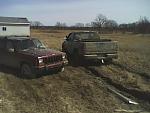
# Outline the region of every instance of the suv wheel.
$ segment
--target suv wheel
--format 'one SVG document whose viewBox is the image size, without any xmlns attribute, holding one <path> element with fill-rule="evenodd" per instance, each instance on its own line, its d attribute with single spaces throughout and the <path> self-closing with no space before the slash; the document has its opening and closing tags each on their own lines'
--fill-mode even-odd
<svg viewBox="0 0 150 113">
<path fill-rule="evenodd" d="M 21 66 L 21 75 L 26 76 L 28 77 L 32 75 L 32 71 L 30 66 L 28 64 L 24 64 L 22 65 Z"/>
<path fill-rule="evenodd" d="M 60 70 L 61 72 L 65 72 L 63 71 L 65 70 L 63 66 Z"/>
<path fill-rule="evenodd" d="M 61 67 L 57 69 L 57 72 L 64 72 L 64 67 Z"/>
</svg>

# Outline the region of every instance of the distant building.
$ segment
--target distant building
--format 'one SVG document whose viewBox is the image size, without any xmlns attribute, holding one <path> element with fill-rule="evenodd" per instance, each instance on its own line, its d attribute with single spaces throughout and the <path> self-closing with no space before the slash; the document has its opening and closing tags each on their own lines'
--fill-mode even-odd
<svg viewBox="0 0 150 113">
<path fill-rule="evenodd" d="M 0 17 L 0 36 L 30 36 L 30 23 L 27 18 L 10 17 Z"/>
</svg>

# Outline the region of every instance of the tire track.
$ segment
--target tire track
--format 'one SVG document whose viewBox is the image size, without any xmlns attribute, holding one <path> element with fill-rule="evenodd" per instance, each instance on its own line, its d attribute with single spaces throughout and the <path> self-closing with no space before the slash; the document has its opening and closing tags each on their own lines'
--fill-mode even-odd
<svg viewBox="0 0 150 113">
<path fill-rule="evenodd" d="M 90 71 L 97 77 L 103 78 L 101 79 L 103 80 L 110 85 L 111 85 L 120 91 L 126 92 L 127 93 L 133 96 L 138 99 L 143 100 L 150 103 L 150 92 L 138 90 L 131 88 L 126 87 L 120 84 L 115 82 L 107 76 L 112 76 L 107 73 L 97 71 L 94 67 L 85 67 L 86 69 Z"/>
<path fill-rule="evenodd" d="M 142 72 L 139 71 L 134 69 L 134 68 L 124 66 L 116 62 L 112 62 L 112 64 L 119 67 L 119 68 L 127 70 L 129 72 L 137 74 L 141 76 L 142 78 L 150 80 L 150 75 L 148 73 Z"/>
</svg>

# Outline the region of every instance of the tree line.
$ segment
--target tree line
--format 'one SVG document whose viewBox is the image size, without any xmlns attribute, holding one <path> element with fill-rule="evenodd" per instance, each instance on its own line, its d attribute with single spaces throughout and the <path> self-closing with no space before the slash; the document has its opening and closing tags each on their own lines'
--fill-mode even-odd
<svg viewBox="0 0 150 113">
<path fill-rule="evenodd" d="M 124 24 L 118 24 L 115 20 L 109 19 L 104 15 L 103 14 L 99 14 L 92 22 L 84 24 L 85 23 L 76 23 L 75 25 L 69 26 L 64 22 L 55 22 L 57 23 L 53 26 L 44 26 L 41 22 L 37 21 L 32 21 L 31 23 L 31 27 L 36 28 L 44 28 L 48 27 L 46 28 L 61 29 L 71 29 L 92 30 L 96 30 L 101 33 L 106 33 L 119 32 L 126 33 L 124 32 L 140 33 L 144 34 L 149 33 L 150 33 L 150 22 L 147 17 L 140 17 L 138 21 L 132 23 Z"/>
</svg>

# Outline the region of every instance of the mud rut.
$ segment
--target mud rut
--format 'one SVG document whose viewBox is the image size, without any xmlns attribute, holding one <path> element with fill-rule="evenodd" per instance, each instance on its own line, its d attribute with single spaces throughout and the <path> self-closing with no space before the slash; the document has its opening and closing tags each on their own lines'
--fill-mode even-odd
<svg viewBox="0 0 150 113">
<path fill-rule="evenodd" d="M 6 83 L 1 86 L 0 100 L 0 112 L 5 113 L 62 113 L 94 113 L 92 112 L 99 113 L 119 113 L 127 112 L 149 113 L 150 111 L 149 98 L 150 96 L 148 92 L 139 92 L 135 90 L 129 89 L 119 84 L 115 83 L 108 78 L 107 79 L 106 73 L 101 73 L 95 70 L 93 66 L 85 67 L 78 67 L 66 66 L 65 72 L 61 73 L 54 74 L 48 75 L 35 79 L 21 79 L 15 76 L 8 74 L 4 74 L 3 78 Z M 140 105 L 132 105 L 125 102 L 107 89 L 108 86 L 113 88 L 117 91 L 125 95 L 138 102 Z M 114 110 L 118 109 L 118 111 Z"/>
<path fill-rule="evenodd" d="M 110 75 L 102 73 L 97 71 L 92 67 L 85 67 L 92 72 L 95 76 L 100 77 L 101 77 L 103 81 L 104 81 L 108 84 L 112 86 L 121 91 L 123 91 L 133 96 L 138 99 L 150 102 L 150 92 L 135 90 L 137 89 L 133 89 L 125 87 L 122 85 L 118 83 L 113 82 L 112 80 L 107 77 L 107 76 L 111 76 Z"/>
<path fill-rule="evenodd" d="M 133 99 L 137 101 L 144 109 L 148 110 L 149 113 L 150 111 L 150 92 L 148 91 L 143 91 L 135 89 L 129 87 L 125 87 L 124 85 L 117 83 L 110 79 L 109 76 L 113 76 L 105 72 L 101 72 L 96 69 L 95 70 L 95 66 L 87 66 L 85 67 L 88 71 L 89 69 L 93 75 L 98 79 L 101 81 L 103 81 L 105 84 L 105 88 L 106 86 L 109 90 L 109 87 L 115 88 L 114 89 L 122 94 L 123 94 L 128 97 L 131 97 L 131 101 Z M 139 75 L 144 81 L 149 82 L 150 80 L 150 75 L 146 73 L 137 72 L 137 71 L 132 68 L 128 67 L 128 68 L 123 66 L 120 64 L 113 62 L 113 65 L 120 68 L 124 69 L 128 72 L 134 73 Z"/>
</svg>

